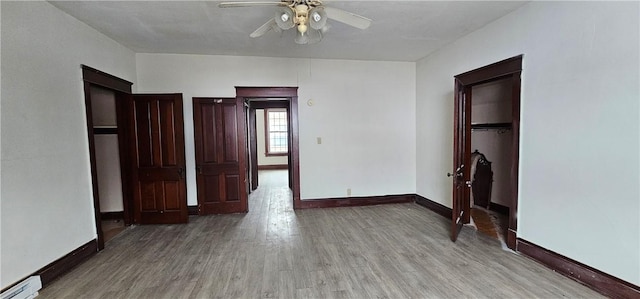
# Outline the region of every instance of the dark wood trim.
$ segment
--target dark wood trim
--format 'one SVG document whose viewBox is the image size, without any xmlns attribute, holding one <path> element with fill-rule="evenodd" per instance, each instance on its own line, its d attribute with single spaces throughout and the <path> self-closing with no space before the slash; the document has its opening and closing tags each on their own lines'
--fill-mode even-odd
<svg viewBox="0 0 640 299">
<path fill-rule="evenodd" d="M 499 204 L 492 202 L 490 202 L 489 206 L 489 210 L 494 211 L 500 214 L 507 216 L 509 215 L 509 207 Z"/>
<path fill-rule="evenodd" d="M 93 255 L 97 253 L 98 250 L 97 245 L 97 240 L 95 239 L 84 244 L 61 258 L 47 265 L 34 273 L 34 275 L 40 275 L 43 287 L 45 287 L 57 278 L 75 267 L 86 260 Z"/>
<path fill-rule="evenodd" d="M 252 107 L 252 103 L 250 101 L 249 106 L 248 113 L 249 121 L 248 119 L 249 149 L 249 159 L 250 185 L 250 191 L 256 190 L 258 186 L 259 182 L 258 172 L 257 135 L 257 110 Z"/>
<path fill-rule="evenodd" d="M 363 206 L 384 204 L 403 203 L 413 202 L 415 199 L 415 194 L 405 194 L 401 195 L 392 195 L 376 196 L 354 197 L 337 198 L 315 199 L 310 199 L 300 200 L 299 209 L 316 208 L 348 207 Z"/>
<path fill-rule="evenodd" d="M 517 247 L 517 235 L 515 230 L 509 229 L 507 231 L 507 239 L 506 241 L 507 247 L 515 251 Z"/>
<path fill-rule="evenodd" d="M 97 253 L 97 240 L 94 239 L 75 249 L 61 258 L 50 263 L 33 273 L 15 282 L 0 290 L 0 293 L 3 293 L 21 282 L 31 276 L 40 275 L 41 282 L 43 288 L 59 277 L 84 261 L 93 255 Z"/>
<path fill-rule="evenodd" d="M 258 170 L 282 170 L 287 169 L 289 168 L 288 164 L 281 164 L 279 165 L 258 165 Z"/>
<path fill-rule="evenodd" d="M 104 220 L 115 220 L 124 219 L 124 211 L 116 211 L 112 212 L 102 212 L 101 215 L 101 219 Z"/>
<path fill-rule="evenodd" d="M 96 135 L 117 135 L 118 133 L 118 129 L 117 127 L 109 128 L 97 127 L 99 128 L 93 128 L 93 134 Z"/>
<path fill-rule="evenodd" d="M 98 70 L 85 65 L 81 65 L 82 69 L 83 80 L 94 84 L 114 90 L 126 93 L 131 93 L 131 87 L 133 83 L 104 72 Z"/>
<path fill-rule="evenodd" d="M 188 211 L 188 215 L 199 215 L 199 210 L 198 205 L 188 205 L 187 207 Z"/>
<path fill-rule="evenodd" d="M 510 249 L 515 250 L 516 244 L 518 197 L 517 199 L 518 189 L 519 147 L 521 91 L 521 78 L 523 55 L 519 55 L 471 71 L 460 74 L 454 77 L 456 82 L 455 88 L 464 88 L 470 90 L 472 86 L 501 79 L 510 79 L 512 90 L 511 98 L 512 102 L 512 111 L 511 134 L 512 138 L 510 176 L 510 194 L 509 225 L 507 235 L 507 245 Z M 466 164 L 471 160 L 467 159 Z"/>
<path fill-rule="evenodd" d="M 297 97 L 297 91 L 298 87 L 246 87 L 236 86 L 236 96 L 244 98 L 284 98 Z"/>
<path fill-rule="evenodd" d="M 91 87 L 94 85 L 102 87 L 114 92 L 116 107 L 117 129 L 120 159 L 122 188 L 125 226 L 132 224 L 132 218 L 130 206 L 132 199 L 130 191 L 131 185 L 131 178 L 129 158 L 128 141 L 128 136 L 125 128 L 129 127 L 127 123 L 126 112 L 126 102 L 131 100 L 131 82 L 125 80 L 84 65 L 82 65 L 83 82 L 84 86 L 86 122 L 89 145 L 89 150 L 95 223 L 97 231 L 97 246 L 98 250 L 104 249 L 104 235 L 101 226 L 101 217 L 98 187 L 98 180 L 96 167 L 95 146 L 91 97 Z"/>
<path fill-rule="evenodd" d="M 472 122 L 471 127 L 472 130 L 477 129 L 511 129 L 511 123 L 491 123 L 473 124 Z"/>
<path fill-rule="evenodd" d="M 601 271 L 559 254 L 522 239 L 517 238 L 517 251 L 537 261 L 555 271 L 561 274 L 579 282 L 606 296 L 613 298 L 640 298 L 640 287 L 605 273 Z"/>
<path fill-rule="evenodd" d="M 250 104 L 250 108 L 255 109 L 262 109 L 264 110 L 272 108 L 284 108 L 288 107 L 290 101 L 277 98 L 275 99 L 250 99 L 249 106 Z"/>
<path fill-rule="evenodd" d="M 445 206 L 439 203 L 435 202 L 420 195 L 415 195 L 415 202 L 420 205 L 444 217 L 448 219 L 452 219 L 452 209 Z"/>
<path fill-rule="evenodd" d="M 455 76 L 464 85 L 475 85 L 495 80 L 496 79 L 509 76 L 510 75 L 522 71 L 522 65 L 523 55 L 518 55 L 492 64 L 469 71 Z"/>
</svg>

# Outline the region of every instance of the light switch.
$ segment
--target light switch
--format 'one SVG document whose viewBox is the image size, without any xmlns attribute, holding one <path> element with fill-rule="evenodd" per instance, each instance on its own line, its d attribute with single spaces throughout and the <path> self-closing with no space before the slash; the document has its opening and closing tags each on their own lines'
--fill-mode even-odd
<svg viewBox="0 0 640 299">
<path fill-rule="evenodd" d="M 322 138 L 321 137 L 317 137 L 317 144 L 322 144 Z"/>
</svg>

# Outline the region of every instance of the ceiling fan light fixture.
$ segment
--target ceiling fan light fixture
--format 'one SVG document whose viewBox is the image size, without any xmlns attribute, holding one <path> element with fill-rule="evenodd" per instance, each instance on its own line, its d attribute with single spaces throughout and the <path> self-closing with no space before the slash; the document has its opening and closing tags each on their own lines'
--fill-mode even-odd
<svg viewBox="0 0 640 299">
<path fill-rule="evenodd" d="M 283 30 L 287 30 L 294 27 L 295 26 L 294 17 L 295 17 L 294 12 L 291 8 L 287 7 L 283 7 L 282 9 L 278 10 L 275 17 L 276 25 Z"/>
<path fill-rule="evenodd" d="M 312 28 L 317 30 L 322 28 L 326 26 L 327 20 L 327 15 L 323 8 L 321 7 L 313 7 L 309 12 L 309 24 Z"/>
</svg>

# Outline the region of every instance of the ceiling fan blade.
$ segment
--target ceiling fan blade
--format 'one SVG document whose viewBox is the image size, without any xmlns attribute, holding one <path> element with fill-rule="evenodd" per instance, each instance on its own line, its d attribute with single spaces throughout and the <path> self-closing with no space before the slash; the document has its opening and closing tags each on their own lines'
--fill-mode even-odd
<svg viewBox="0 0 640 299">
<path fill-rule="evenodd" d="M 241 7 L 260 6 L 286 6 L 288 2 L 274 2 L 276 1 L 270 2 L 245 2 L 239 1 L 237 2 L 223 2 L 218 4 L 218 7 L 223 8 Z"/>
<path fill-rule="evenodd" d="M 349 12 L 343 10 L 325 6 L 324 9 L 326 13 L 328 18 L 338 21 L 343 23 L 360 29 L 364 29 L 368 28 L 371 24 L 372 20 L 368 18 Z"/>
<path fill-rule="evenodd" d="M 251 32 L 250 37 L 254 38 L 259 37 L 263 35 L 275 27 L 278 27 L 274 18 L 273 18 L 261 26 L 252 33 Z"/>
</svg>

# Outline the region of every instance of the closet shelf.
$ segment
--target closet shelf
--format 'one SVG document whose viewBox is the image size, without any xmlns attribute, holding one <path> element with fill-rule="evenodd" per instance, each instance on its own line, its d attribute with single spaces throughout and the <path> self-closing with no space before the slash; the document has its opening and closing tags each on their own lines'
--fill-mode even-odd
<svg viewBox="0 0 640 299">
<path fill-rule="evenodd" d="M 479 129 L 484 130 L 495 129 L 510 130 L 512 125 L 511 123 L 484 123 L 480 124 L 471 124 L 471 129 L 474 130 Z"/>
</svg>

